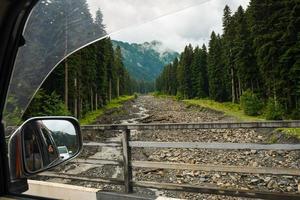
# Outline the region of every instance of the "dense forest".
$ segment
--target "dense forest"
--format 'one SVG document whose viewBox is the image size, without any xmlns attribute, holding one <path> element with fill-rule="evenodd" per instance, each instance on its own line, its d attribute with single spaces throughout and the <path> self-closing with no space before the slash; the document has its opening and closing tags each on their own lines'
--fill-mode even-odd
<svg viewBox="0 0 300 200">
<path fill-rule="evenodd" d="M 128 95 L 133 94 L 136 86 L 135 80 L 131 79 L 123 64 L 121 51 L 119 47 L 114 50 L 110 39 L 106 38 L 87 47 L 73 54 L 62 62 L 49 76 L 45 81 L 26 111 L 24 117 L 26 118 L 30 116 L 43 115 L 58 115 L 71 114 L 79 118 L 83 116 L 88 112 L 101 108 L 113 99 L 123 95 Z"/>
<path fill-rule="evenodd" d="M 233 13 L 228 6 L 225 6 L 223 20 L 223 34 L 221 35 L 212 32 L 209 43 L 208 50 L 204 44 L 202 48 L 196 47 L 194 48 L 190 45 L 186 46 L 180 57 L 165 67 L 156 81 L 156 87 L 157 91 L 167 94 L 176 95 L 180 98 L 208 98 L 220 102 L 232 101 L 234 103 L 241 103 L 242 107 L 245 107 L 245 112 L 250 115 L 257 115 L 263 112 L 271 112 L 267 118 L 272 119 L 282 119 L 283 115 L 289 118 L 300 118 L 300 18 L 300 0 L 294 0 L 278 1 L 276 0 L 251 0 L 247 9 L 245 10 L 240 6 L 237 11 Z"/>
<path fill-rule="evenodd" d="M 23 117 L 25 119 L 32 116 L 55 115 L 72 115 L 78 118 L 82 117 L 87 113 L 102 107 L 113 99 L 123 95 L 129 95 L 136 91 L 140 91 L 143 84 L 132 79 L 126 69 L 123 63 L 123 57 L 119 46 L 113 47 L 112 41 L 107 37 L 84 48 L 74 53 L 61 62 L 50 74 L 44 82 L 27 109 Z M 81 10 L 86 12 L 87 21 L 94 23 L 90 27 L 96 27 L 98 36 L 106 35 L 102 14 L 100 10 L 97 11 L 95 19 L 93 19 L 87 8 L 86 2 L 82 0 L 80 5 L 76 5 L 85 8 Z M 63 6 L 72 6 L 66 3 L 55 2 Z M 80 27 L 74 27 L 72 32 L 79 31 Z"/>
</svg>

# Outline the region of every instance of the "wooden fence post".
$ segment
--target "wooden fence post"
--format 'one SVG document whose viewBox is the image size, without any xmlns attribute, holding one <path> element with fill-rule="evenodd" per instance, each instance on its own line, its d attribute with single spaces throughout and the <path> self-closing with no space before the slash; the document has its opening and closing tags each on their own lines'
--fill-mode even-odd
<svg viewBox="0 0 300 200">
<path fill-rule="evenodd" d="M 130 129 L 126 129 L 123 133 L 122 141 L 123 147 L 123 155 L 124 167 L 123 165 L 124 173 L 124 180 L 125 192 L 128 193 L 132 193 L 133 191 L 132 182 L 132 174 L 131 157 L 131 147 L 129 146 L 130 134 Z"/>
</svg>

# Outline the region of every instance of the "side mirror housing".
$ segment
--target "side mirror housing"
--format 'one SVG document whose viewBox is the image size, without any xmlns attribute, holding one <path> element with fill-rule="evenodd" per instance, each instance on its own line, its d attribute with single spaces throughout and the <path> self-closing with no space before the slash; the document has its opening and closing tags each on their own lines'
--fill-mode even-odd
<svg viewBox="0 0 300 200">
<path fill-rule="evenodd" d="M 9 140 L 8 147 L 8 151 L 9 165 L 11 177 L 10 176 L 11 181 L 29 177 L 36 174 L 52 168 L 60 164 L 77 156 L 81 152 L 82 146 L 82 138 L 79 124 L 76 118 L 70 117 L 36 117 L 30 119 L 25 122 L 14 132 Z"/>
</svg>

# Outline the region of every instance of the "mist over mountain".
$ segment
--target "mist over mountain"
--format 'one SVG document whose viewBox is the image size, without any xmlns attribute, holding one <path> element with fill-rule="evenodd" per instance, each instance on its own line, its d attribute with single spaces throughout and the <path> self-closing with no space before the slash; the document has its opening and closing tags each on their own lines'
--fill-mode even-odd
<svg viewBox="0 0 300 200">
<path fill-rule="evenodd" d="M 142 44 L 130 43 L 119 41 L 112 41 L 114 48 L 120 45 L 123 58 L 124 64 L 131 76 L 137 80 L 154 81 L 161 71 L 165 65 L 173 61 L 179 54 L 172 50 L 165 48 L 162 42 L 155 40 L 151 42 L 146 42 Z"/>
</svg>

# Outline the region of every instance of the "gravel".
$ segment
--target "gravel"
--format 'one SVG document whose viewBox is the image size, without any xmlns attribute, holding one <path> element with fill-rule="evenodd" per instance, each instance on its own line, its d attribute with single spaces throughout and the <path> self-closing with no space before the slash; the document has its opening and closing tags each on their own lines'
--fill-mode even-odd
<svg viewBox="0 0 300 200">
<path fill-rule="evenodd" d="M 134 148 L 132 151 L 132 159 L 147 161 L 183 163 L 259 167 L 269 167 L 300 168 L 300 164 L 299 160 L 300 156 L 299 151 L 276 151 L 254 150 L 215 150 L 193 149 L 179 149 L 167 148 L 163 149 L 147 148 Z M 300 178 L 296 176 L 282 176 L 251 174 L 245 174 L 180 170 L 146 169 L 134 168 L 133 173 L 134 180 L 200 185 L 205 184 L 209 184 L 225 188 L 241 189 L 246 190 L 257 190 L 277 192 L 300 192 Z M 211 122 L 230 121 L 235 121 L 234 118 L 226 116 L 222 113 L 199 107 L 187 106 L 183 103 L 166 98 L 155 98 L 151 96 L 141 96 L 134 101 L 127 102 L 123 107 L 109 112 L 97 120 L 96 124 L 109 123 L 135 123 L 138 121 L 145 123 Z M 213 129 L 209 130 L 147 131 L 137 131 L 132 136 L 132 140 L 151 141 L 184 142 L 199 142 L 258 143 L 264 144 L 270 142 L 270 138 L 275 136 L 283 142 L 290 143 L 296 143 L 294 139 L 286 138 L 273 130 L 268 129 L 264 130 L 242 129 L 231 130 L 221 129 Z M 75 168 L 79 168 L 78 175 L 83 176 L 107 178 L 123 178 L 122 168 L 114 166 L 84 166 L 84 164 L 71 164 L 69 163 L 56 169 L 56 171 L 71 172 Z M 222 199 L 247 199 L 243 198 L 228 197 L 215 195 L 197 194 L 171 191 L 135 188 L 135 191 L 141 194 L 154 195 L 160 195 L 188 199 L 209 199 L 213 200 Z M 121 159 L 121 152 L 112 151 L 113 153 L 100 147 L 85 147 L 79 158 Z M 105 133 L 101 134 L 85 133 L 84 142 L 95 141 L 99 142 L 108 140 L 110 138 L 119 139 L 118 133 Z M 106 190 L 120 191 L 123 189 L 119 186 L 73 181 L 69 181 L 68 184 L 82 185 L 88 187 L 94 187 Z"/>
</svg>

